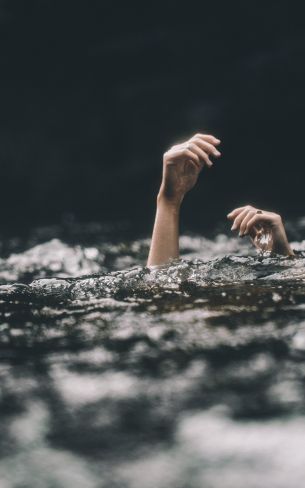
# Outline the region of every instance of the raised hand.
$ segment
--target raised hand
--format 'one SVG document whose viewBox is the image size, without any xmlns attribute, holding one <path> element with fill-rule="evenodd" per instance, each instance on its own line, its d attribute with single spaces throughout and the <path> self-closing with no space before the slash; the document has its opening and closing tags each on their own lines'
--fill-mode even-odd
<svg viewBox="0 0 305 488">
<path fill-rule="evenodd" d="M 193 188 L 197 181 L 199 174 L 204 166 L 211 167 L 213 164 L 211 160 L 211 156 L 218 158 L 221 154 L 216 147 L 220 144 L 220 140 L 211 135 L 197 134 L 184 143 L 175 145 L 163 155 L 163 170 L 162 181 L 157 200 L 157 209 L 150 250 L 147 265 L 149 266 L 165 264 L 179 257 L 179 221 L 180 205 L 186 193 Z"/>
<path fill-rule="evenodd" d="M 175 145 L 164 154 L 163 159 L 163 174 L 161 186 L 158 197 L 175 204 L 180 204 L 185 194 L 194 187 L 197 181 L 199 174 L 205 165 L 210 168 L 213 164 L 210 158 L 212 156 L 218 158 L 221 154 L 216 147 L 220 144 L 220 140 L 211 135 L 197 134 L 184 143 Z"/>
<path fill-rule="evenodd" d="M 261 248 L 266 251 L 270 251 L 279 254 L 290 256 L 294 255 L 294 254 L 289 244 L 281 216 L 275 213 L 258 209 L 250 205 L 237 208 L 227 215 L 229 220 L 234 221 L 231 230 L 235 230 L 239 232 L 239 236 L 242 237 L 249 235 L 251 238 L 254 245 Z M 266 235 L 271 237 L 264 242 L 263 242 L 262 237 Z"/>
</svg>

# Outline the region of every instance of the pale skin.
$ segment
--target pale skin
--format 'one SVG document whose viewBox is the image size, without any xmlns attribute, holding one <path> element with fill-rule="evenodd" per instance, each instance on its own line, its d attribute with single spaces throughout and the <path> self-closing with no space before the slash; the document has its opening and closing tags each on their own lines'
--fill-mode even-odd
<svg viewBox="0 0 305 488">
<path fill-rule="evenodd" d="M 200 173 L 205 168 L 211 169 L 213 165 L 212 158 L 219 158 L 221 154 L 218 148 L 221 141 L 212 135 L 198 133 L 185 142 L 175 145 L 166 152 L 163 157 L 163 167 L 162 180 L 157 199 L 157 208 L 151 244 L 147 266 L 163 265 L 179 258 L 179 217 L 181 205 L 185 196 L 196 184 Z M 287 239 L 286 233 L 280 216 L 271 212 L 259 210 L 251 206 L 245 206 L 233 210 L 227 218 L 233 221 L 232 230 L 238 230 L 240 235 L 249 235 L 255 244 L 255 238 L 264 228 L 268 228 L 272 235 L 270 251 L 289 256 L 293 254 Z"/>
<path fill-rule="evenodd" d="M 254 244 L 261 233 L 265 231 L 269 232 L 271 237 L 269 244 L 265 250 L 274 253 L 287 256 L 293 256 L 294 254 L 288 241 L 284 225 L 280 215 L 272 212 L 261 210 L 249 205 L 235 209 L 226 217 L 233 222 L 231 229 L 232 231 L 237 230 L 240 237 L 249 236 Z"/>
</svg>

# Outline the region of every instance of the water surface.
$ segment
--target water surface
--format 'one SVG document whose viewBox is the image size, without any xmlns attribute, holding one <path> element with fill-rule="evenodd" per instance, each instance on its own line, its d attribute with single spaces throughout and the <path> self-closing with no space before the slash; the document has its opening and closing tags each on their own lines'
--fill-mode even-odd
<svg viewBox="0 0 305 488">
<path fill-rule="evenodd" d="M 251 251 L 248 242 L 217 233 L 209 239 L 196 235 L 181 237 L 182 259 L 168 266 L 150 270 L 145 267 L 149 239 L 135 239 L 120 231 L 93 224 L 73 227 L 68 232 L 60 228 L 37 230 L 27 238 L 3 240 L 0 267 L 0 340 L 1 410 L 0 467 L 1 487 L 160 488 L 228 488 L 251 487 L 298 488 L 303 486 L 304 473 L 305 401 L 305 260 L 300 253 L 298 259 L 263 257 Z M 305 221 L 300 220 L 291 227 L 295 250 L 305 250 Z"/>
</svg>

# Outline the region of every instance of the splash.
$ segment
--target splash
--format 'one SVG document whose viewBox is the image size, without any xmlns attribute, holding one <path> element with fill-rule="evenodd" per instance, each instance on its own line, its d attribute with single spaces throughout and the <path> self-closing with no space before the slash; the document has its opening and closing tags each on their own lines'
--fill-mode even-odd
<svg viewBox="0 0 305 488">
<path fill-rule="evenodd" d="M 133 297 L 144 298 L 152 298 L 161 293 L 181 293 L 190 294 L 209 288 L 216 290 L 217 288 L 245 283 L 255 285 L 262 281 L 271 283 L 280 282 L 302 283 L 305 279 L 305 258 L 301 256 L 295 259 L 262 255 L 250 256 L 242 255 L 242 247 L 239 255 L 229 255 L 208 259 L 182 259 L 164 266 L 148 269 L 144 265 L 120 271 L 105 271 L 106 253 L 101 257 L 97 248 L 70 247 L 58 240 L 53 240 L 22 253 L 12 255 L 1 263 L 0 274 L 1 280 L 9 282 L 19 278 L 20 282 L 0 286 L 0 297 L 2 301 L 58 304 L 73 301 L 105 298 L 124 299 Z M 194 248 L 194 244 L 202 246 L 198 255 L 211 254 L 212 243 L 206 240 L 197 241 L 184 237 L 182 241 L 189 256 L 190 246 Z M 232 248 L 232 241 L 217 237 L 215 244 L 219 252 L 223 254 L 227 247 Z M 36 275 L 40 277 L 29 283 L 23 282 Z M 121 251 L 118 247 L 118 259 L 122 260 Z M 136 243 L 132 243 L 129 247 L 134 248 Z M 109 252 L 115 250 L 110 246 Z"/>
<path fill-rule="evenodd" d="M 37 242 L 29 249 L 16 249 L 1 260 L 0 313 L 0 409 L 2 422 L 0 476 L 4 486 L 40 486 L 90 487 L 164 488 L 209 486 L 242 488 L 245 478 L 281 488 L 296 486 L 303 477 L 304 463 L 302 445 L 304 434 L 305 320 L 304 243 L 300 226 L 300 236 L 292 246 L 300 251 L 300 258 L 294 259 L 249 254 L 249 243 L 219 234 L 213 240 L 194 235 L 181 237 L 182 259 L 165 266 L 147 269 L 145 263 L 149 243 L 147 239 L 128 240 L 93 238 L 83 243 L 60 239 Z"/>
</svg>

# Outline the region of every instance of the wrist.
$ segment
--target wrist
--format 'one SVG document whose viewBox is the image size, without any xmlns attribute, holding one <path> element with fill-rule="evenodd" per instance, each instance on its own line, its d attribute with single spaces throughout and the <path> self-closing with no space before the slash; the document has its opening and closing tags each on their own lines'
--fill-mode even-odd
<svg viewBox="0 0 305 488">
<path fill-rule="evenodd" d="M 286 233 L 284 226 L 283 225 L 274 226 L 273 231 L 273 252 L 280 254 L 289 256 L 293 256 L 294 255 L 293 251 L 290 246 Z"/>
<path fill-rule="evenodd" d="M 177 195 L 169 197 L 161 190 L 160 190 L 157 196 L 157 207 L 164 207 L 175 210 L 179 211 L 180 209 L 181 204 L 183 200 L 184 195 Z"/>
<path fill-rule="evenodd" d="M 181 202 L 177 200 L 165 199 L 167 198 L 159 197 L 158 195 L 157 200 L 157 208 L 160 209 L 165 209 L 174 213 L 178 213 L 180 212 Z"/>
</svg>

